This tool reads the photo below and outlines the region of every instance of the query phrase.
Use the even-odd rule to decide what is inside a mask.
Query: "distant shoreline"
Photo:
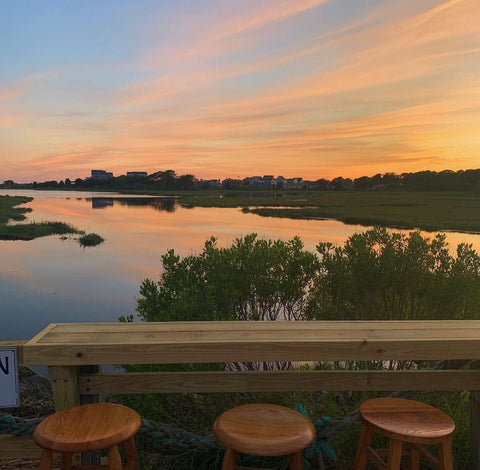
[[[465,191],[436,192],[430,191],[350,191],[272,190],[242,191],[224,190],[162,191],[106,191],[102,188],[101,192],[115,193],[120,195],[149,196],[175,198],[179,204],[190,207],[218,207],[241,208],[243,212],[256,214],[265,217],[277,217],[295,219],[333,219],[348,224],[369,226],[380,225],[392,228],[432,231],[451,231],[476,234],[480,233],[480,193]],[[89,188],[87,192],[96,192]]]

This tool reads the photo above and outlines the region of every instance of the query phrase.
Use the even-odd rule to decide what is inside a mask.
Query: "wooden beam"
[[[289,391],[433,391],[480,390],[480,371],[460,370],[426,370],[422,371],[318,371],[254,372],[175,372],[106,374],[89,374],[79,376],[79,389],[81,394],[164,393],[241,392]]]
[[[18,363],[20,364],[24,362],[23,349],[23,345],[27,343],[27,340],[14,340],[10,341],[0,341],[0,347],[6,347],[4,348],[12,347],[16,347],[17,349],[17,353]]]
[[[5,434],[0,434],[0,459],[27,458],[40,458],[41,450],[34,442],[31,435],[16,436]]]
[[[26,365],[75,365],[185,363],[272,361],[388,360],[477,359],[480,354],[480,321],[455,321],[346,321],[338,322],[318,321],[282,322],[171,322],[84,324],[53,324],[23,346]]]

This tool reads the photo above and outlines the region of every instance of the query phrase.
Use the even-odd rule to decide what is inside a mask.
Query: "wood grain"
[[[41,450],[34,442],[31,435],[15,436],[4,434],[0,435],[0,459],[21,458],[39,458],[41,454]],[[1,469],[1,462],[0,467]]]
[[[79,391],[82,395],[134,393],[142,394],[153,393],[237,392],[298,391],[442,391],[480,390],[480,373],[475,371],[422,370],[424,371],[301,371],[279,372],[172,372],[116,374],[112,373],[79,375]]]
[[[376,468],[387,470],[400,470],[402,454],[407,455],[411,470],[418,470],[421,457],[426,460],[437,470],[453,470],[453,465],[451,449],[451,439],[455,430],[455,425],[452,419],[442,411],[422,402],[398,398],[387,397],[371,399],[363,402],[359,412],[362,423],[362,430],[353,468],[357,470],[365,470],[368,457],[375,463]],[[389,439],[389,449],[373,449],[370,445],[374,432]],[[435,443],[438,448],[438,460],[422,445],[430,445]],[[402,453],[403,443],[406,443],[406,449]],[[387,456],[386,462],[380,457]]]
[[[25,364],[30,365],[67,365],[179,363],[217,362],[220,358],[225,362],[270,361],[364,360],[415,359],[477,359],[480,354],[480,321],[323,322],[193,322],[110,324],[53,324],[24,345]]]
[[[48,417],[39,424],[35,430],[33,436],[34,440],[40,447],[62,453],[85,452],[109,448],[127,440],[137,432],[141,424],[141,419],[136,412],[122,405],[110,404],[88,404],[67,409],[56,413]]]
[[[296,411],[282,406],[269,404],[249,404],[233,408],[220,415],[215,422],[213,430],[216,437],[225,446],[239,452],[260,456],[276,456],[294,454],[309,446],[315,436],[315,430],[311,422],[302,415]]]
[[[373,428],[377,432],[391,439],[395,439],[405,442],[424,444],[435,444],[451,438],[455,430],[455,424],[451,418],[442,411],[427,404],[407,399],[385,397],[387,398],[377,398],[365,401],[360,407],[360,418],[365,425]]]
[[[17,362],[20,364],[24,362],[23,353],[23,345],[27,343],[27,341],[25,340],[14,340],[10,341],[0,341],[0,348],[6,347],[4,348],[15,347],[17,350]]]
[[[48,374],[52,387],[52,393],[56,411],[60,411],[78,405],[80,401],[78,386],[78,376],[76,367],[62,366],[48,366]]]

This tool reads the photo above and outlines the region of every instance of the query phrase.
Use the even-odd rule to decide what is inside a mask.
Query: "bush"
[[[230,248],[218,248],[214,237],[206,241],[202,253],[181,258],[171,249],[162,258],[164,271],[159,281],[143,280],[137,305],[138,316],[145,321],[240,320],[340,320],[467,319],[477,318],[480,301],[480,256],[468,245],[459,245],[453,256],[443,235],[436,235],[431,240],[414,231],[407,235],[376,228],[350,237],[341,248],[328,243],[319,243],[316,254],[305,250],[299,237],[284,241],[261,240],[254,233],[235,240]],[[215,417],[226,409],[248,402],[271,402],[293,407],[297,402],[305,405],[314,420],[321,416],[344,416],[375,394],[346,392],[341,394],[319,392],[314,393],[228,394],[176,394],[159,396],[125,397],[124,402],[157,420],[203,434],[209,434]],[[421,399],[448,411],[459,425],[454,442],[456,469],[469,469],[468,409],[468,396],[464,393],[425,394]],[[335,437],[332,442],[339,459],[330,469],[346,468],[351,464],[358,440],[358,429],[349,429],[345,435]],[[189,454],[175,459],[170,468],[216,469],[222,465],[218,454],[209,458]],[[183,364],[175,366],[126,366],[127,371],[207,368],[222,369],[224,364],[205,365]],[[379,363],[360,362],[347,364],[354,368],[417,367],[417,363],[394,363]],[[161,461],[166,469],[171,463],[168,458]],[[238,367],[259,368],[258,363]],[[316,364],[316,368],[326,368],[329,364]],[[129,316],[121,321],[133,321],[133,316]],[[274,367],[290,367],[289,362]]]
[[[162,258],[164,271],[159,282],[147,279],[142,283],[137,308],[140,318],[145,321],[234,320],[298,320],[303,319],[311,285],[319,266],[319,262],[315,254],[305,251],[299,237],[286,242],[258,239],[255,233],[242,238],[236,239],[230,248],[217,248],[215,238],[208,239],[201,254],[188,256],[182,259],[171,249]]]
[[[336,247],[329,243],[319,243],[316,254],[305,250],[300,239],[296,237],[286,242],[258,239],[255,233],[236,239],[230,248],[217,248],[215,238],[208,239],[201,254],[188,256],[181,259],[172,249],[162,256],[164,272],[158,282],[148,279],[143,281],[137,306],[139,317],[145,321],[240,320],[302,320],[307,319],[360,320],[477,319],[480,302],[480,258],[470,245],[461,244],[457,248],[455,257],[451,254],[444,235],[438,234],[432,239],[423,237],[418,231],[406,235],[388,231],[383,228],[375,228],[363,233],[352,235],[343,246]]]
[[[444,234],[436,234],[433,239],[425,238],[417,231],[407,235],[388,231],[384,228],[376,228],[365,232],[352,235],[342,247],[335,247],[329,243],[320,243],[317,248],[321,258],[321,270],[313,284],[312,296],[307,318],[342,320],[410,320],[473,319],[478,318],[480,301],[480,258],[470,245],[459,244],[456,251],[456,257],[451,254]]]

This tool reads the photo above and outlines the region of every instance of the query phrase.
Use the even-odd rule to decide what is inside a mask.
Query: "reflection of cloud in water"
[[[187,209],[173,203],[173,211],[168,209],[170,202],[163,198],[115,196],[105,193],[98,196],[102,200],[113,200],[113,205],[108,204],[105,210],[92,210],[93,193],[68,194],[69,200],[59,192],[51,197],[42,193],[33,194],[35,199],[28,205],[34,210],[29,216],[30,220],[59,220],[70,223],[83,230],[97,233],[106,239],[105,244],[84,250],[73,240],[60,241],[56,235],[27,242],[0,242],[0,297],[2,301],[2,314],[9,322],[5,331],[0,331],[0,339],[18,339],[30,337],[49,322],[73,321],[116,321],[119,315],[133,313],[141,281],[147,277],[158,280],[162,270],[161,257],[170,248],[182,256],[201,253],[206,240],[213,236],[218,237],[218,246],[229,246],[235,238],[254,232],[260,237],[287,240],[298,235],[308,250],[313,251],[320,241],[328,241],[340,246],[354,233],[365,231],[367,227],[347,225],[334,220],[297,220],[262,217],[233,208],[201,208]],[[473,242],[480,251],[480,235],[448,233],[447,238],[453,251],[459,242]],[[422,233],[432,239],[434,233]]]

